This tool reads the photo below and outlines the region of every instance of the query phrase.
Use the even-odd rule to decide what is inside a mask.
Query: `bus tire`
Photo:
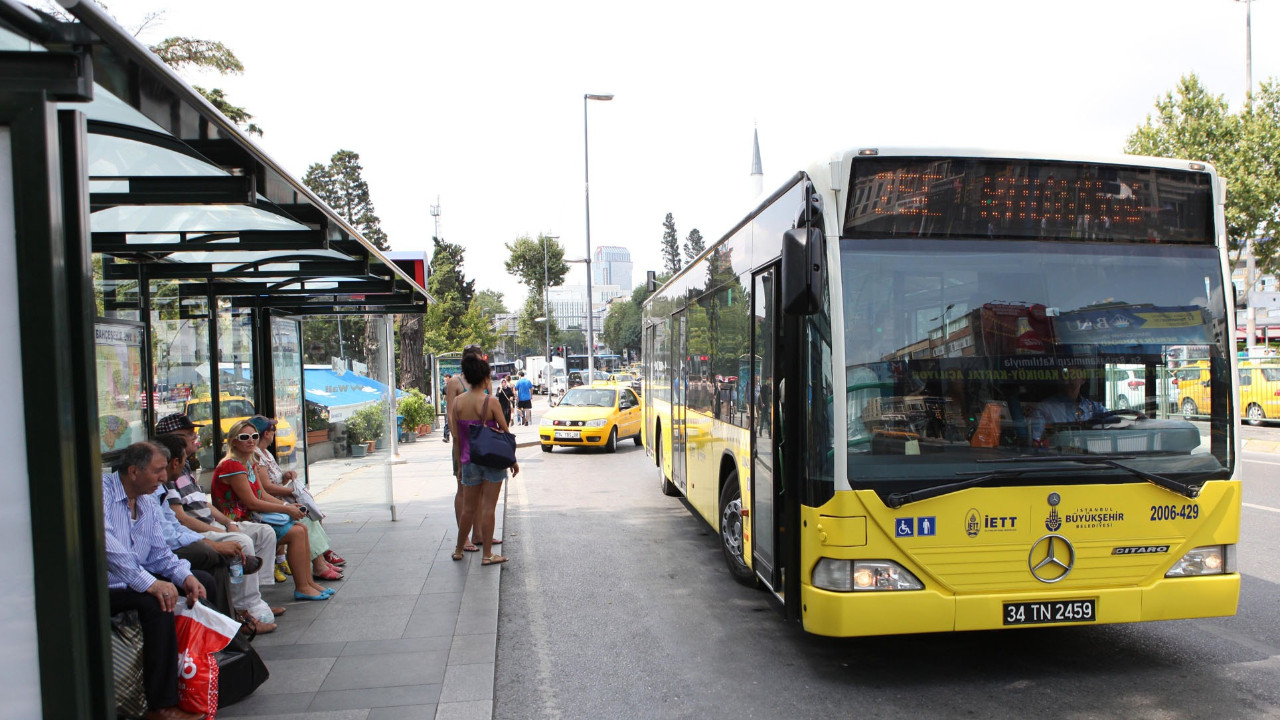
[[[676,497],[680,494],[677,487],[666,476],[662,467],[662,447],[661,438],[659,435],[656,439],[655,452],[661,487],[663,494],[670,497]]]
[[[635,434],[632,439],[637,447],[643,447],[643,440],[641,434]]]
[[[727,568],[734,580],[748,587],[756,587],[758,582],[754,572],[748,565],[744,556],[745,548],[743,537],[743,524],[741,498],[737,472],[735,469],[726,480],[720,499],[720,530],[722,549]]]
[[[615,426],[611,431],[605,446],[606,453],[617,453],[617,429]]]

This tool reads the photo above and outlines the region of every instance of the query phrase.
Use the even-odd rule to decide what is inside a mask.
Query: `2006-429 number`
[[[1150,520],[1152,521],[1182,519],[1188,520],[1197,519],[1199,514],[1199,509],[1198,504],[1186,504],[1181,506],[1173,505],[1150,506],[1151,513]]]

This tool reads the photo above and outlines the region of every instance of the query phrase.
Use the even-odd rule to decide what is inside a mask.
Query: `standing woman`
[[[247,418],[234,424],[228,435],[228,453],[214,470],[210,495],[215,506],[233,521],[251,519],[251,512],[261,517],[265,513],[283,514],[288,517],[287,523],[269,523],[276,534],[277,546],[286,545],[288,558],[297,567],[305,567],[309,550],[309,540],[306,528],[296,522],[305,515],[301,506],[287,504],[262,491],[254,471],[254,453],[261,435]],[[327,600],[334,592],[317,584],[304,573],[294,573],[295,600]]]
[[[512,410],[515,405],[515,397],[514,390],[510,384],[508,377],[503,377],[497,395],[506,424],[510,426],[512,415]]]
[[[452,405],[451,422],[455,423],[454,432],[460,452],[463,505],[459,523],[458,541],[451,559],[462,560],[466,539],[473,531],[473,526],[479,527],[483,545],[482,565],[492,565],[506,562],[508,558],[492,553],[496,503],[508,471],[470,463],[469,429],[471,425],[485,424],[508,433],[508,426],[497,403],[493,403],[487,393],[492,386],[490,366],[482,357],[470,356],[462,359],[462,373],[470,389],[453,399]],[[519,464],[512,465],[513,474],[519,474]]]
[[[297,475],[295,471],[284,472],[269,449],[275,438],[276,421],[258,414],[248,420],[260,434],[254,453],[256,479],[265,492],[284,501],[292,500],[300,505],[306,505],[290,485]],[[346,564],[344,560],[331,552],[329,537],[319,521],[324,515],[314,516],[311,514],[320,510],[312,504],[311,510],[298,521],[306,528],[309,537],[312,572],[317,580],[337,581],[344,579],[336,564]]]

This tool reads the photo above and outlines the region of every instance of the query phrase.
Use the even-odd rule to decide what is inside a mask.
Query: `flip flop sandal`
[[[508,558],[498,555],[490,555],[483,558],[481,564],[484,565],[492,565],[504,563],[508,561]]]
[[[459,550],[455,550],[450,557],[454,561],[461,561],[463,558],[463,552]]]
[[[480,552],[481,548],[471,544],[469,544],[465,546],[464,545],[463,550],[467,552]]]

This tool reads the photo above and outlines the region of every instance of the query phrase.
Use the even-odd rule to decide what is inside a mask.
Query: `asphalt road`
[[[536,718],[1280,718],[1280,454],[1245,454],[1246,486],[1240,564],[1244,576],[1238,616],[1231,618],[1122,625],[837,640],[807,636],[772,612],[763,593],[734,584],[724,568],[716,536],[679,501],[660,494],[655,468],[640,448],[627,444],[615,455],[579,451],[521,452],[523,473],[509,488],[503,552],[513,559],[503,570],[494,717],[505,720]],[[1245,429],[1251,436],[1280,439],[1280,428]]]

